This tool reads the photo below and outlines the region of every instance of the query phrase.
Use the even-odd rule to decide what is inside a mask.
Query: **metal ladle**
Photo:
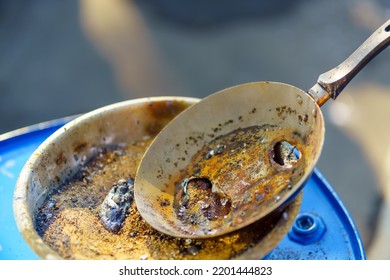
[[[163,233],[177,237],[194,238],[202,238],[216,236],[231,232],[246,226],[262,218],[276,209],[284,205],[300,191],[314,169],[320,155],[324,140],[325,129],[323,116],[320,108],[330,97],[335,99],[356,74],[374,57],[390,44],[390,19],[377,30],[348,58],[337,67],[319,76],[317,83],[306,92],[291,85],[274,82],[257,82],[234,86],[211,95],[182,112],[162,130],[148,149],[141,162],[135,180],[135,197],[137,208],[144,219],[152,226]]]

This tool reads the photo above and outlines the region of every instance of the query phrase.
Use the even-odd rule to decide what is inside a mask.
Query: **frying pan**
[[[266,216],[292,199],[300,190],[312,172],[319,158],[323,144],[325,131],[324,120],[320,107],[330,98],[335,99],[356,74],[374,57],[390,44],[390,19],[378,29],[349,57],[337,67],[319,76],[317,83],[307,91],[280,82],[256,82],[239,85],[214,93],[181,113],[163,129],[145,153],[137,172],[135,180],[135,198],[137,207],[143,218],[152,226],[163,233],[178,237],[195,238],[203,238],[225,234],[246,226]]]

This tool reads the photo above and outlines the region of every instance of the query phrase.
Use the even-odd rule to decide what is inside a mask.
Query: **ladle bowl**
[[[372,34],[353,54],[337,67],[319,76],[317,83],[308,92],[287,84],[272,82],[258,82],[245,84],[226,89],[211,95],[185,110],[174,119],[160,132],[146,152],[138,169],[135,181],[135,196],[137,207],[143,218],[152,226],[163,233],[178,237],[201,238],[221,235],[237,230],[263,218],[287,202],[299,192],[312,172],[320,156],[325,134],[324,121],[320,108],[329,98],[335,98],[361,69],[374,57],[390,44],[390,19]]]

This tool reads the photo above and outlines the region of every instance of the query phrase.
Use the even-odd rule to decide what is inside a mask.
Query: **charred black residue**
[[[76,154],[80,154],[83,149],[84,151],[87,147],[87,143],[86,142],[82,142],[82,143],[75,144],[73,147],[73,149]]]
[[[302,115],[298,115],[299,124],[305,123],[306,125],[307,123],[309,118],[307,114],[303,115],[302,117]]]
[[[164,175],[164,170],[161,166],[157,171],[157,177],[158,179],[162,179]]]
[[[230,119],[228,120],[223,123],[217,123],[219,124],[215,127],[211,128],[211,129],[214,133],[218,133],[218,132],[222,131],[223,128],[229,125],[234,123],[234,120],[232,119]],[[241,116],[240,116],[239,120],[241,121],[243,120]],[[210,138],[212,138],[215,136],[210,136]],[[213,134],[207,134],[210,135],[215,135]]]
[[[302,137],[303,138],[302,134],[300,132],[296,131],[294,131],[292,135],[294,139],[295,138],[302,139],[303,141]]]
[[[288,115],[294,114],[295,116],[297,113],[297,111],[296,110],[291,108],[292,107],[282,106],[281,107],[277,107],[276,110],[279,117],[284,120],[287,116]]]
[[[168,199],[163,199],[165,200],[160,201],[160,203],[159,203],[161,207],[165,207],[170,205],[170,203]]]
[[[53,198],[49,198],[44,205],[43,205],[39,208],[37,213],[35,217],[35,229],[40,236],[43,236],[46,230],[54,220],[55,218],[58,214],[58,208],[56,205],[56,200]]]
[[[35,213],[34,220],[34,227],[38,234],[43,237],[43,236],[50,226],[61,214],[65,208],[70,209],[82,208],[87,209],[96,209],[102,202],[104,197],[107,193],[104,190],[106,186],[96,187],[97,193],[92,195],[89,193],[91,188],[95,188],[94,178],[99,174],[104,175],[106,165],[114,162],[124,155],[120,144],[117,145],[94,148],[90,157],[74,155],[74,159],[78,162],[78,169],[76,173],[70,172],[65,178],[55,177],[58,187],[54,188],[47,196],[44,202],[38,208]],[[64,154],[60,153],[56,159],[56,163],[59,164],[66,161]],[[80,151],[87,146],[84,142],[73,147],[75,150]],[[66,199],[62,194],[67,193]],[[104,192],[103,195],[99,192]]]
[[[146,125],[145,128],[145,132],[149,135],[154,136],[158,134],[162,129],[165,125],[166,124],[162,122],[164,121],[159,120],[161,121],[155,121]]]

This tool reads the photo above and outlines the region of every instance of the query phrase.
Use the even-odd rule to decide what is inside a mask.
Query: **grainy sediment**
[[[233,233],[219,237],[206,239],[191,239],[175,238],[161,233],[155,230],[144,221],[137,210],[135,202],[131,206],[121,228],[116,233],[106,229],[101,222],[99,213],[101,204],[112,187],[120,179],[134,178],[137,167],[143,154],[151,140],[147,141],[104,149],[100,149],[98,153],[91,161],[87,162],[80,167],[80,172],[65,185],[61,186],[49,196],[36,215],[36,230],[42,236],[44,241],[61,256],[66,259],[231,259],[244,252],[259,242],[273,227],[273,223],[263,223],[261,227],[254,225]]]

